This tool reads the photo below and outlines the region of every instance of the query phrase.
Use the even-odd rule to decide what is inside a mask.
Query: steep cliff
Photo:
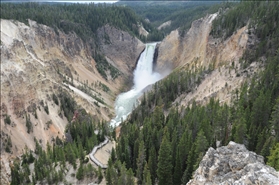
[[[197,87],[195,91],[189,94],[185,94],[178,98],[176,102],[181,102],[182,106],[193,100],[204,103],[212,97],[218,97],[220,101],[229,103],[236,89],[240,87],[243,82],[252,74],[259,69],[259,63],[253,63],[245,70],[240,70],[240,60],[247,46],[253,44],[253,35],[248,35],[248,27],[246,26],[238,30],[232,36],[225,40],[218,38],[213,38],[210,34],[212,22],[219,14],[215,13],[200,19],[193,22],[191,27],[185,35],[181,35],[178,30],[172,31],[160,44],[156,70],[160,72],[167,71],[172,71],[169,69],[182,68],[186,70],[202,68],[206,69],[211,68],[213,72],[207,76],[200,86]]]
[[[130,76],[132,73],[135,67],[136,63],[135,63],[138,57],[143,50],[144,50],[145,46],[141,41],[134,36],[130,35],[128,32],[122,31],[109,25],[105,25],[97,30],[98,39],[99,45],[101,51],[107,58],[110,63],[117,68],[126,76]]]
[[[5,152],[5,146],[1,143],[1,170],[2,176],[8,183],[10,174],[9,163],[15,157],[20,155],[25,147],[34,151],[34,137],[38,140],[44,148],[47,142],[53,142],[56,137],[64,138],[64,132],[66,125],[70,122],[72,118],[68,119],[64,116],[60,104],[62,102],[55,103],[54,97],[64,92],[70,95],[77,103],[80,106],[93,115],[94,118],[109,121],[113,116],[114,108],[113,106],[115,98],[123,84],[124,75],[132,75],[132,69],[136,64],[137,55],[144,49],[144,45],[136,38],[131,36],[127,33],[106,25],[103,29],[110,31],[103,32],[108,36],[110,43],[109,45],[103,42],[102,31],[100,31],[98,36],[100,44],[100,50],[117,69],[122,72],[118,78],[105,80],[96,68],[96,63],[93,57],[93,49],[73,32],[66,34],[64,32],[39,24],[32,20],[28,20],[29,26],[17,21],[1,19],[1,140],[6,140],[10,137],[12,145],[10,154]],[[4,121],[8,116],[10,120],[10,124]]]
[[[188,182],[187,185],[217,184],[232,184],[237,185],[246,184],[244,185],[260,184],[279,185],[279,172],[277,172],[271,167],[265,165],[263,157],[247,150],[244,145],[237,144],[231,141],[227,146],[223,146],[216,149],[211,148],[210,147],[200,163],[198,168],[193,175],[193,179]]]

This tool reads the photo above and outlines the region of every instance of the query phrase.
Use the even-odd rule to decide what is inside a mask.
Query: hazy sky
[[[68,2],[83,3],[94,3],[92,2],[97,3],[105,3],[103,2],[107,3],[111,3],[118,2],[114,0],[108,1],[101,1],[103,0],[95,1],[78,1],[72,0],[74,1],[68,0],[57,0],[59,1],[55,0],[51,1],[51,0],[47,2]]]
[[[69,2],[74,3],[105,3],[103,2],[108,3],[113,3],[118,1],[116,0],[80,0],[82,1],[74,0],[3,0],[0,2],[6,2],[4,1],[9,2],[61,2],[65,3]]]

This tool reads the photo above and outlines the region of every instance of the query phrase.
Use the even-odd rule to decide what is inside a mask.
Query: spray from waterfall
[[[138,61],[137,66],[134,72],[134,85],[130,91],[123,93],[119,95],[118,96],[115,103],[115,110],[116,116],[115,118],[111,120],[110,125],[114,127],[119,125],[122,121],[124,121],[134,108],[138,105],[138,101],[137,100],[142,94],[144,89],[149,85],[153,84],[161,79],[162,79],[162,77],[159,73],[153,72],[153,58],[155,51],[156,47],[156,43],[150,43],[146,45],[145,49],[142,53]]]

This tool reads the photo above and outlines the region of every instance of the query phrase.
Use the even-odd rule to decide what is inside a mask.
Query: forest
[[[146,19],[153,25],[156,27],[158,27],[162,24],[168,21],[171,21],[171,25],[161,29],[160,31],[165,35],[169,34],[172,30],[179,29],[181,33],[185,33],[190,28],[192,21],[200,18],[208,14],[217,12],[219,8],[224,6],[224,4],[216,1],[183,1],[171,2],[167,1],[163,2],[162,1],[158,2],[154,1],[120,1],[116,3],[118,5],[127,6],[134,10],[136,14]]]
[[[139,184],[187,184],[209,146],[216,148],[216,140],[223,145],[227,145],[229,141],[234,141],[245,145],[250,150],[264,156],[266,163],[279,171],[279,115],[279,44],[278,14],[279,2],[254,2],[242,2],[221,13],[213,23],[213,30],[211,34],[215,37],[226,38],[236,30],[250,22],[249,27],[257,37],[259,42],[254,47],[247,50],[242,59],[242,68],[245,69],[251,62],[260,61],[264,63],[265,69],[259,74],[255,74],[250,83],[245,83],[235,94],[232,105],[222,104],[216,99],[212,98],[208,104],[200,105],[195,102],[183,109],[172,103],[183,92],[189,92],[200,83],[205,73],[210,73],[212,69],[196,69],[195,71],[177,70],[163,80],[155,84],[152,91],[144,95],[141,104],[132,114],[129,120],[122,124],[121,133],[116,150],[117,157],[111,159],[111,164],[106,172],[107,184],[117,184],[117,179],[122,176],[118,166],[119,161],[134,172]],[[267,59],[262,61],[263,56]]]
[[[116,139],[115,131],[111,132],[107,125],[91,117],[72,100],[67,93],[63,92],[52,100],[60,105],[66,117],[71,118],[75,110],[79,110],[79,118],[68,125],[65,135],[67,136],[65,142],[56,137],[54,146],[48,145],[46,151],[42,150],[40,142],[36,140],[36,149],[33,153],[27,150],[22,157],[23,161],[15,161],[12,171],[12,184],[34,184],[38,182],[52,184],[57,184],[61,182],[68,184],[64,176],[67,170],[66,165],[71,165],[77,170],[76,179],[97,178],[101,181],[103,177],[101,169],[95,170],[85,157],[96,144],[104,140],[106,134],[118,142],[116,149],[112,151],[105,177],[108,185],[135,184],[133,177],[137,177],[137,184],[151,185],[155,184],[162,185],[166,184],[175,185],[186,184],[192,176],[203,156],[209,147],[216,148],[217,140],[222,145],[227,145],[230,140],[243,144],[250,150],[263,156],[267,164],[279,170],[279,30],[279,3],[274,1],[263,2],[255,1],[252,2],[243,2],[221,9],[217,18],[213,22],[211,36],[226,39],[239,28],[248,24],[250,32],[256,36],[258,42],[252,48],[248,48],[241,60],[241,68],[246,69],[254,60],[263,63],[264,67],[261,73],[254,75],[251,81],[246,83],[236,91],[231,105],[223,104],[217,99],[212,98],[207,105],[201,105],[195,101],[184,108],[173,102],[179,95],[193,91],[214,68],[177,69],[162,81],[156,83],[151,91],[144,94],[141,100],[141,104],[133,111],[128,120],[122,123],[121,136]],[[47,10],[41,9],[40,5],[30,3],[19,5],[4,5],[2,9],[9,9],[15,6],[22,6],[22,13],[14,10],[1,12],[1,18],[11,18],[22,21],[31,18],[43,24],[50,25],[66,31],[74,31],[85,39],[95,32],[99,26],[108,22],[135,35],[139,33],[132,27],[139,19],[132,10],[121,7],[104,7],[104,5],[90,5],[87,13],[82,5],[64,5],[52,7],[46,4]],[[99,15],[106,9],[110,10],[112,14],[118,15],[119,19]],[[31,174],[28,164],[34,164],[35,173]],[[85,19],[80,19],[77,12],[82,12]],[[96,22],[92,21],[91,16],[100,18]],[[53,12],[62,12],[56,17],[52,16]],[[30,7],[35,7],[34,12],[30,14]],[[93,133],[95,129],[99,130],[98,134]],[[81,27],[88,24],[90,27]]]

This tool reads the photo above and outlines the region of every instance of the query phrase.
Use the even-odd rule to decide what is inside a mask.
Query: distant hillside
[[[171,25],[162,30],[164,34],[168,34],[173,30],[179,28],[184,31],[189,29],[191,25],[191,22],[206,15],[207,14],[216,12],[221,5],[219,1],[181,1],[183,2],[175,1],[158,1],[160,2],[154,1],[120,1],[115,4],[118,5],[131,7],[137,14],[151,22],[155,27],[159,27],[163,22],[171,21]]]
[[[77,34],[84,40],[90,40],[95,38],[97,29],[107,24],[109,24],[122,30],[127,31],[131,34],[139,38],[150,41],[149,38],[140,37],[139,26],[143,25],[153,37],[152,36],[153,41],[157,41],[163,38],[162,34],[155,29],[148,23],[135,14],[131,9],[107,4],[67,4],[63,3],[57,4],[42,4],[31,2],[27,3],[1,3],[1,19],[12,19],[27,23],[27,19],[30,19],[42,24],[58,29],[63,30],[66,34],[73,31]]]

